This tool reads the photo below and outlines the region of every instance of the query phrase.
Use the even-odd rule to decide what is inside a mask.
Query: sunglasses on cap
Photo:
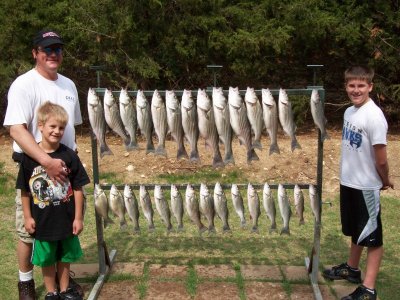
[[[62,53],[63,49],[63,48],[59,46],[57,47],[52,47],[38,48],[39,53],[40,52],[44,52],[47,56],[50,56],[53,52],[57,55],[60,55]]]

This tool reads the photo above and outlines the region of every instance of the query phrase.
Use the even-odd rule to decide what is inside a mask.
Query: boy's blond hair
[[[356,79],[360,80],[364,80],[369,84],[371,84],[373,80],[374,74],[374,70],[368,67],[364,66],[352,66],[347,69],[344,74],[345,79],[345,83],[346,83],[350,80]]]
[[[38,113],[38,124],[45,124],[47,120],[48,121],[50,117],[54,117],[56,120],[64,125],[66,125],[68,121],[68,114],[65,109],[61,106],[48,101],[44,103],[38,108],[37,115]]]

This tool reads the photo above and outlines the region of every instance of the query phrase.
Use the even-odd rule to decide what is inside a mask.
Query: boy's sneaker
[[[85,297],[84,296],[84,293],[83,288],[71,277],[76,275],[75,274],[73,271],[70,271],[69,282],[69,288],[71,288],[76,291],[81,298]]]
[[[19,300],[34,300],[36,299],[35,290],[35,283],[33,279],[32,279],[28,281],[20,281],[18,282]]]
[[[357,269],[357,270],[354,269],[349,267],[346,262],[341,264],[336,266],[335,266],[330,269],[328,269],[324,270],[322,274],[324,278],[332,280],[343,279],[344,279],[352,283],[357,283],[357,284],[361,283],[361,271]]]
[[[50,292],[45,295],[45,300],[59,300],[60,298],[59,299],[59,294],[56,292]]]
[[[77,292],[82,298],[84,297],[84,293],[83,289],[72,277],[76,276],[74,275],[76,274],[72,271],[70,271],[69,280],[69,284],[68,288],[71,288]],[[57,288],[59,289],[59,282],[58,277],[56,272],[56,276],[55,276]]]
[[[82,298],[75,290],[71,288],[67,288],[67,290],[59,293],[60,299],[64,300],[83,300],[83,296]]]
[[[365,286],[361,285],[360,285],[354,292],[347,296],[342,298],[341,300],[376,300],[377,298],[377,293],[375,289],[371,290],[372,289],[367,289]]]

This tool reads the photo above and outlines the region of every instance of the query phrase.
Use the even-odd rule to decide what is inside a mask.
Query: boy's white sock
[[[19,280],[22,281],[28,281],[32,279],[33,279],[33,270],[30,271],[25,273],[21,271],[19,271]]]

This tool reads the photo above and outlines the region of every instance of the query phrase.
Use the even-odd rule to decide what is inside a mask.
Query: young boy
[[[385,118],[381,110],[368,95],[372,91],[374,71],[366,67],[355,66],[345,70],[345,86],[347,94],[353,105],[345,110],[342,137],[340,172],[340,206],[342,229],[343,234],[351,237],[350,253],[347,262],[333,267],[323,272],[323,276],[328,279],[345,279],[353,283],[361,283],[361,272],[358,267],[363,249],[367,246],[367,254],[365,278],[362,285],[358,286],[356,290],[341,300],[361,299],[366,300],[373,300],[377,298],[377,293],[375,289],[375,284],[383,253],[383,243],[380,210],[380,191],[395,187],[389,177],[389,169],[387,159],[386,146],[387,142],[386,138],[388,126]]]
[[[26,231],[35,237],[32,258],[32,264],[42,267],[42,272],[47,293],[45,299],[83,299],[74,289],[68,288],[70,263],[79,259],[82,255],[82,251],[79,241],[78,236],[83,229],[83,196],[82,187],[90,181],[76,153],[71,149],[60,143],[68,120],[68,115],[65,109],[59,105],[47,102],[40,106],[37,112],[38,120],[38,127],[43,138],[38,146],[53,158],[61,159],[65,162],[68,179],[64,184],[55,183],[51,180],[43,167],[38,163],[25,154],[22,159],[16,185],[17,189],[21,189],[21,197]],[[59,282],[60,292],[56,290],[56,269]]]

